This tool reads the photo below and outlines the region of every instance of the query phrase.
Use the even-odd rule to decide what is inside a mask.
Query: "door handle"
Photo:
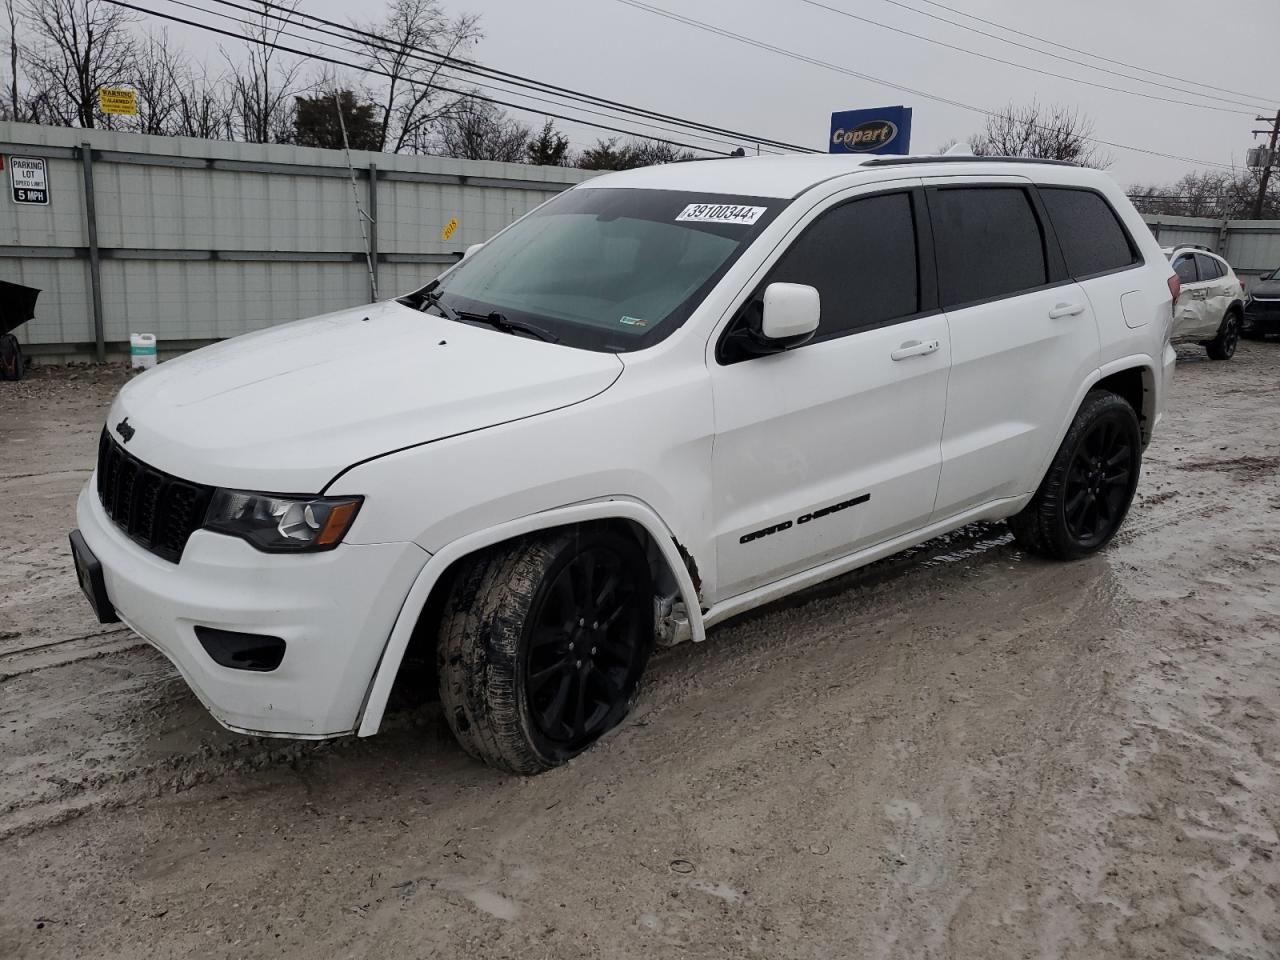
[[[923,341],[911,340],[901,344],[899,348],[891,352],[891,360],[899,361],[914,357],[927,355],[936,352],[940,347],[940,340]]]
[[[1058,304],[1050,310],[1048,315],[1050,319],[1060,319],[1079,315],[1083,313],[1085,308],[1082,304],[1065,302]]]

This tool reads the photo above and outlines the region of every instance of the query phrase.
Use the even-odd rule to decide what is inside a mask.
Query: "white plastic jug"
[[[154,367],[157,362],[157,348],[155,335],[133,333],[130,338],[131,368],[136,369],[146,369]]]

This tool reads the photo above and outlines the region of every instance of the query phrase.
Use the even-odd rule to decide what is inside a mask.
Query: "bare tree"
[[[1228,219],[1251,218],[1259,187],[1259,171],[1217,170],[1189,172],[1174,183],[1159,185],[1136,185],[1128,191],[1130,198],[1142,213]],[[1265,219],[1280,219],[1280,183],[1268,190],[1263,213]]]
[[[481,36],[476,15],[463,15],[451,20],[444,13],[438,0],[392,0],[386,17],[382,22],[365,25],[361,29],[378,37],[359,40],[364,66],[388,76],[380,94],[377,116],[379,150],[423,150],[432,141],[432,128],[458,109],[460,97],[440,90],[437,82],[448,58],[469,50]]]
[[[191,80],[191,68],[187,57],[181,48],[171,44],[166,30],[162,30],[158,35],[150,32],[138,46],[135,64],[129,79],[137,94],[139,114],[136,125],[139,133],[158,135],[176,135],[180,124],[182,91],[189,88]]]
[[[595,146],[588,148],[577,158],[576,166],[583,169],[610,170],[626,170],[644,166],[691,160],[695,156],[692,152],[661,141],[637,139],[630,139],[620,144],[617,138],[598,140]]]
[[[460,103],[437,123],[437,152],[444,156],[466,159],[520,162],[525,160],[532,133],[530,129],[507,116],[502,110],[484,101],[468,98]]]
[[[175,130],[177,135],[210,139],[234,139],[235,112],[230,93],[228,81],[224,78],[211,78],[203,65],[198,71],[193,68],[186,74],[186,82],[177,87],[178,115]]]
[[[298,6],[299,0],[286,0],[287,12],[281,13],[259,0],[251,24],[244,28],[248,61],[239,64],[223,51],[232,72],[230,83],[234,118],[240,136],[247,142],[266,143],[288,138],[293,124],[293,98],[303,90],[299,79],[304,62],[287,59],[275,48]]]
[[[10,119],[18,119],[21,114],[19,96],[19,47],[17,31],[17,20],[15,0],[4,0],[8,27],[8,34],[10,79],[7,102],[8,108],[7,112]]]
[[[34,44],[25,51],[26,65],[37,88],[41,89],[51,118],[67,126],[95,127],[99,118],[97,100],[99,88],[126,82],[135,59],[135,42],[129,30],[133,18],[123,8],[90,0],[22,0],[22,11],[35,36]]]
[[[1077,109],[1059,105],[1045,107],[1034,100],[1027,104],[1017,105],[1011,102],[1003,109],[988,116],[984,131],[970,139],[969,144],[975,154],[983,156],[1004,156],[1059,160],[1104,169],[1112,164],[1113,158],[1099,147],[1092,138],[1094,128],[1093,121],[1081,115]]]

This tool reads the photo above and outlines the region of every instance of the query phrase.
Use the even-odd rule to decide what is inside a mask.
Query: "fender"
[[[645,503],[631,498],[616,498],[585,502],[541,512],[497,525],[455,540],[430,557],[413,584],[402,605],[368,689],[356,733],[362,737],[377,734],[392,687],[418,618],[440,576],[458,559],[497,543],[541,530],[594,520],[621,519],[634,521],[644,528],[654,540],[674,575],[688,615],[692,639],[697,643],[705,639],[705,628],[699,596],[671,531],[657,513]]]
[[[1088,392],[1100,381],[1111,375],[1128,369],[1141,368],[1151,377],[1157,395],[1153,401],[1153,409],[1157,414],[1163,404],[1163,385],[1155,361],[1148,354],[1135,354],[1109,361],[1092,371],[1082,382],[1064,420],[1055,435],[1054,441],[1035,475],[1043,479],[1048,469]],[[1155,430],[1154,417],[1148,429]],[[1039,487],[1041,480],[1037,480],[1032,492]]]

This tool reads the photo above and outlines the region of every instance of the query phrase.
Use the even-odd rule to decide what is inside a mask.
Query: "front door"
[[[716,431],[713,460],[714,522],[719,577],[713,600],[720,600],[924,526],[931,514],[940,470],[940,449],[950,352],[946,320],[937,310],[933,281],[921,269],[914,214],[924,202],[922,191],[907,189],[833,202],[797,228],[794,240],[759,284],[746,309],[759,300],[767,283],[780,281],[813,285],[821,296],[821,323],[813,341],[784,353],[754,357],[732,356],[721,337],[710,360]]]
[[[1173,338],[1202,337],[1206,326],[1207,304],[1207,283],[1201,282],[1193,253],[1186,253],[1174,260],[1172,266],[1181,283],[1181,290],[1174,307],[1174,325],[1172,333]]]
[[[1233,299],[1233,293],[1230,289],[1223,264],[1214,257],[1198,253],[1195,257],[1203,291],[1204,323],[1201,329],[1201,335],[1208,339],[1216,336],[1226,312]]]

